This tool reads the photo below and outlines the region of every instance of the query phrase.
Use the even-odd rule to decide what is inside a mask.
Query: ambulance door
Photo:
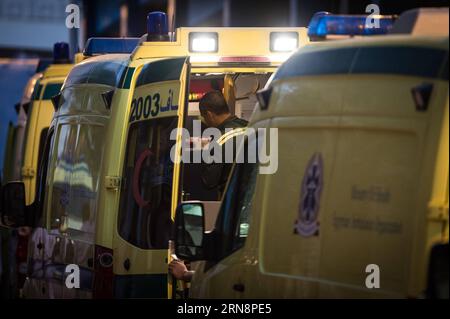
[[[95,211],[102,160],[102,150],[101,146],[104,141],[104,134],[108,119],[103,116],[77,116],[59,117],[54,134],[53,147],[48,168],[44,209],[48,219],[47,229],[43,230],[40,246],[42,250],[42,293],[48,298],[91,298],[92,294],[94,275],[94,263],[96,218]],[[79,276],[79,287],[75,289],[68,284],[67,277],[70,269],[76,269]],[[97,94],[96,88],[90,88],[91,92],[96,92],[89,95],[91,105],[101,105],[101,94]]]
[[[175,149],[177,128],[182,128],[187,104],[186,95],[190,70],[188,57],[160,59],[148,63],[136,69],[131,85],[133,91],[131,105],[128,117],[128,130],[123,165],[117,224],[114,240],[114,285],[115,297],[124,298],[168,298],[168,243],[176,207],[181,199],[179,181],[180,165],[177,161],[181,149]]]
[[[202,261],[194,263],[195,274],[191,282],[190,297],[195,298],[229,298],[233,299],[244,298],[249,287],[252,283],[245,277],[244,268],[255,262],[254,259],[249,258],[249,244],[247,240],[249,233],[252,209],[254,200],[259,169],[256,155],[257,149],[257,141],[255,134],[251,135],[249,127],[247,138],[238,139],[239,149],[233,169],[229,177],[227,187],[225,191],[214,228],[210,235],[211,241],[216,256],[215,260]]]
[[[26,189],[26,202],[29,206],[34,201],[35,195],[37,168],[38,162],[41,155],[43,144],[48,131],[49,126],[53,116],[54,108],[51,101],[51,97],[59,93],[62,85],[62,79],[58,82],[48,82],[42,84],[42,98],[34,103],[31,111],[30,120],[30,126],[26,142],[27,153],[26,152],[24,165],[22,169],[22,175]]]

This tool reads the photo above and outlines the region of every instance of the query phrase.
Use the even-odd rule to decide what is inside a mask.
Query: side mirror
[[[10,182],[6,184],[2,187],[1,194],[1,218],[3,225],[11,227],[20,227],[26,225],[26,212],[25,195],[25,191],[24,182]]]
[[[203,242],[205,227],[204,210],[203,203],[196,201],[195,201],[181,203],[177,208],[175,220],[175,254],[182,259],[192,261],[203,259]]]

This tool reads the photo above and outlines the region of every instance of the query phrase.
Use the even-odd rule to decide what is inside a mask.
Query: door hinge
[[[448,222],[449,218],[449,208],[448,203],[446,204],[438,204],[430,203],[428,209],[428,220],[437,221]]]
[[[36,174],[36,170],[32,167],[22,167],[21,173],[23,178],[31,178],[35,176]]]
[[[116,190],[120,188],[121,180],[121,178],[117,176],[106,176],[105,179],[105,187],[108,189],[112,190]]]

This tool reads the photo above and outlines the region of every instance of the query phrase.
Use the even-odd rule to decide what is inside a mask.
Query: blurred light
[[[218,52],[218,34],[214,32],[206,32],[202,33],[194,32],[189,33],[189,51],[194,52],[199,52],[203,53],[210,52]]]
[[[86,56],[91,56],[104,54],[117,53],[132,53],[135,48],[139,42],[139,38],[91,38],[87,40],[83,54]]]
[[[270,50],[274,52],[290,52],[294,50],[298,47],[298,33],[296,32],[271,32],[270,37]]]
[[[54,44],[53,53],[53,63],[58,64],[70,63],[69,52],[69,44],[65,42],[58,42]]]
[[[282,63],[284,62],[290,57],[293,52],[289,52],[291,53],[285,53],[271,54],[269,57],[271,62],[274,63]]]
[[[219,60],[219,56],[215,55],[194,55],[190,56],[190,61],[193,63],[217,63]]]
[[[219,60],[219,64],[270,64],[270,59],[266,57],[250,56],[244,56],[240,57],[221,57]]]
[[[154,12],[150,12],[147,17],[147,41],[165,41],[169,40],[168,28],[167,15],[163,12],[156,11]]]
[[[328,12],[317,12],[312,18],[308,27],[308,36],[313,39],[324,38],[328,35],[343,35],[354,36],[358,35],[362,36],[379,35],[386,34],[392,27],[395,20],[395,16],[388,16],[378,15],[374,16],[360,15],[333,15]],[[378,21],[379,23],[379,27],[366,27],[366,19]]]
[[[120,7],[120,36],[122,37],[126,37],[128,34],[128,23],[129,11],[128,4],[122,4]]]
[[[212,38],[194,38],[192,42],[192,47],[193,51],[202,52],[210,52],[215,50],[215,40]]]

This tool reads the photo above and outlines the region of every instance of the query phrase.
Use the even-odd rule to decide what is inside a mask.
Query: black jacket
[[[218,163],[204,164],[204,168],[202,174],[202,181],[207,188],[212,189],[216,189],[218,193],[217,199],[220,199],[225,187],[233,164],[225,162],[225,149],[227,144],[233,143],[233,157],[235,160],[238,147],[237,143],[238,143],[237,137],[232,133],[235,132],[244,132],[238,129],[245,128],[248,124],[248,122],[235,116],[231,116],[217,127],[221,132],[222,134],[221,138],[217,141],[221,147],[222,153],[222,162]],[[226,132],[226,129],[233,129],[234,132]]]

